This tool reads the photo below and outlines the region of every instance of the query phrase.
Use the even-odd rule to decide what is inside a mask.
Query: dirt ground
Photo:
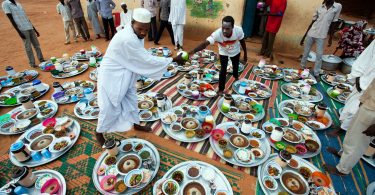
[[[65,53],[72,54],[82,49],[89,50],[91,45],[97,46],[100,51],[105,51],[109,43],[103,39],[96,39],[90,27],[90,34],[94,41],[84,42],[81,38],[77,44],[73,42],[69,45],[64,45],[65,39],[62,19],[56,12],[56,5],[58,1],[44,0],[19,0],[34,26],[40,33],[39,41],[45,60],[53,56],[60,57]],[[23,46],[23,42],[12,26],[5,14],[1,10],[0,17],[0,25],[2,29],[0,32],[0,76],[6,75],[5,67],[9,65],[13,66],[18,72],[28,68],[28,60]],[[63,82],[81,79],[89,80],[89,72],[94,69],[91,68],[83,74],[72,78],[62,80],[54,79],[50,73],[39,71],[40,74],[38,78],[43,82],[49,84],[51,88],[47,94],[42,99],[50,99],[53,91],[52,83],[56,81]],[[261,40],[258,38],[247,39],[248,57],[248,63],[253,64],[257,64],[260,58],[256,53],[259,52]],[[298,67],[299,62],[298,59],[299,54],[291,54],[292,58],[288,55],[281,56],[276,54],[273,63],[278,65],[292,67]],[[0,136],[0,141],[3,145],[0,148],[0,155],[5,154],[10,146],[18,136]],[[160,42],[163,46],[167,46],[172,49],[173,47],[170,42],[166,29]],[[197,45],[200,41],[184,40],[184,49],[188,51]],[[59,106],[59,113],[61,113],[66,109],[72,112],[73,105]],[[11,110],[11,108],[0,108],[0,115],[5,113]],[[153,46],[153,42],[145,41],[145,48]],[[207,49],[217,50],[217,46],[211,46]],[[332,52],[333,47],[327,48],[327,52]],[[3,87],[2,91],[7,90]],[[283,64],[279,63],[283,60]]]

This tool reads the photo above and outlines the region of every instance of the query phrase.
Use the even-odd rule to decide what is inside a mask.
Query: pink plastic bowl
[[[43,126],[48,127],[54,127],[56,123],[56,119],[54,118],[49,118],[45,120],[44,120],[42,124]]]
[[[47,180],[44,184],[41,189],[41,193],[47,193],[46,191],[47,189],[53,185],[56,187],[52,190],[53,191],[47,192],[50,194],[55,194],[59,191],[60,187],[59,181],[55,178],[50,178],[52,179]]]
[[[220,129],[214,129],[213,131],[212,129],[211,135],[213,138],[213,139],[217,141],[223,137],[225,133],[224,130]]]

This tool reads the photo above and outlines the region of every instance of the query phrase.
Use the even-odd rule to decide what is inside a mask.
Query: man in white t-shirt
[[[246,63],[247,59],[247,53],[246,44],[244,40],[244,33],[241,27],[234,25],[234,21],[233,17],[229,16],[225,16],[222,21],[222,27],[218,29],[209,36],[206,40],[193,50],[188,53],[191,55],[206,48],[209,44],[213,45],[216,41],[218,43],[220,58],[221,66],[219,82],[219,89],[218,94],[222,95],[225,88],[228,61],[228,57],[231,59],[233,68],[233,75],[236,81],[239,79],[239,75],[238,70],[240,58],[240,44],[244,52],[244,57],[243,59]]]

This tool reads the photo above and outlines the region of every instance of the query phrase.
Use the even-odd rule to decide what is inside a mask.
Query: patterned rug
[[[78,119],[71,114],[65,113],[65,114],[78,120],[81,126],[81,131],[80,136],[77,142],[68,152],[58,159],[46,165],[35,168],[35,170],[46,169],[52,169],[57,171],[64,175],[67,185],[67,194],[99,194],[96,189],[91,178],[93,168],[97,160],[104,150],[96,144],[94,134],[96,127],[96,123],[85,121]],[[178,150],[173,150],[173,143],[165,143],[165,140],[159,138],[152,134],[143,134],[137,132],[137,137],[146,139],[154,144],[159,151],[161,162],[159,171],[156,177],[151,184],[146,187],[140,194],[152,194],[152,190],[153,184],[167,172],[173,166],[189,160],[204,160],[204,157],[193,152],[182,148]],[[233,187],[234,194],[247,194],[254,193],[254,187],[252,191],[249,187],[249,183],[245,183],[244,181],[251,181],[255,187],[256,178],[251,177],[230,167],[223,166],[214,162],[206,161],[217,166],[225,175]],[[9,155],[4,155],[0,157],[0,187],[7,183],[10,179],[13,165],[9,159]],[[114,134],[108,136],[113,137],[119,139],[124,139],[124,135],[115,134]],[[134,137],[136,135],[127,135],[125,136]]]
[[[327,163],[335,165],[340,161],[338,159],[324,149],[329,146],[339,149],[341,148],[344,135],[336,138],[327,137],[326,132],[331,130],[335,126],[340,126],[338,110],[344,106],[344,105],[333,100],[327,95],[326,91],[330,86],[320,81],[315,87],[322,93],[324,97],[323,102],[327,104],[330,109],[329,112],[334,122],[334,126],[324,131],[317,132],[322,144],[322,153],[315,157],[308,160],[322,171],[322,164]],[[353,169],[350,175],[345,177],[340,177],[333,175],[329,175],[337,192],[343,194],[351,194],[349,193],[360,194],[365,193],[366,186],[373,181],[375,181],[375,172],[372,166],[361,160]],[[148,91],[158,92],[166,94],[172,100],[174,107],[185,103],[193,105],[206,105],[210,107],[217,124],[231,120],[223,116],[218,109],[217,104],[218,97],[205,101],[192,101],[180,95],[177,90],[176,86],[183,81],[184,73],[180,73],[173,78],[161,81]],[[277,108],[278,104],[282,101],[290,98],[281,92],[280,86],[285,82],[281,81],[272,81],[259,78],[252,73],[253,66],[247,65],[244,71],[241,73],[240,78],[258,81],[265,84],[271,88],[273,93],[272,97],[264,101],[260,101],[265,109],[266,113],[266,117],[257,123],[253,125],[260,128],[263,123],[273,117],[280,117]],[[176,144],[180,146],[204,155],[209,158],[230,166],[253,176],[257,176],[257,168],[246,168],[235,166],[223,160],[215,154],[210,145],[208,140],[197,143],[185,143],[174,140]],[[145,124],[152,127],[154,134],[166,139],[172,139],[163,130],[161,121],[151,122]],[[234,93],[232,89],[232,85],[234,81],[233,77],[228,76],[225,89],[225,93]],[[262,194],[262,190],[258,186],[257,193]],[[213,65],[207,65],[206,68],[213,68]],[[215,83],[215,88],[219,85]]]

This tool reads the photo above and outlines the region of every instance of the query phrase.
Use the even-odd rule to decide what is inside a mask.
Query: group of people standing
[[[159,45],[159,41],[162,34],[165,28],[167,28],[171,39],[171,43],[175,46],[175,50],[179,49],[183,49],[183,40],[184,26],[186,23],[186,0],[141,0],[141,7],[147,9],[151,14],[151,26],[150,30],[148,34],[148,41],[154,41],[154,45]],[[156,18],[158,9],[159,11],[160,20],[160,24],[159,31],[157,29]]]
[[[57,5],[57,13],[60,14],[64,23],[65,35],[66,39],[65,44],[70,44],[70,31],[73,35],[74,41],[77,42],[77,37],[81,35],[84,41],[92,41],[84,15],[84,14],[80,0],[59,0],[59,3]],[[101,38],[103,31],[99,21],[98,12],[101,16],[106,40],[109,41],[113,37],[116,32],[113,19],[112,12],[116,5],[112,0],[87,0],[87,14],[92,26],[97,39]],[[109,35],[111,30],[111,36]]]

